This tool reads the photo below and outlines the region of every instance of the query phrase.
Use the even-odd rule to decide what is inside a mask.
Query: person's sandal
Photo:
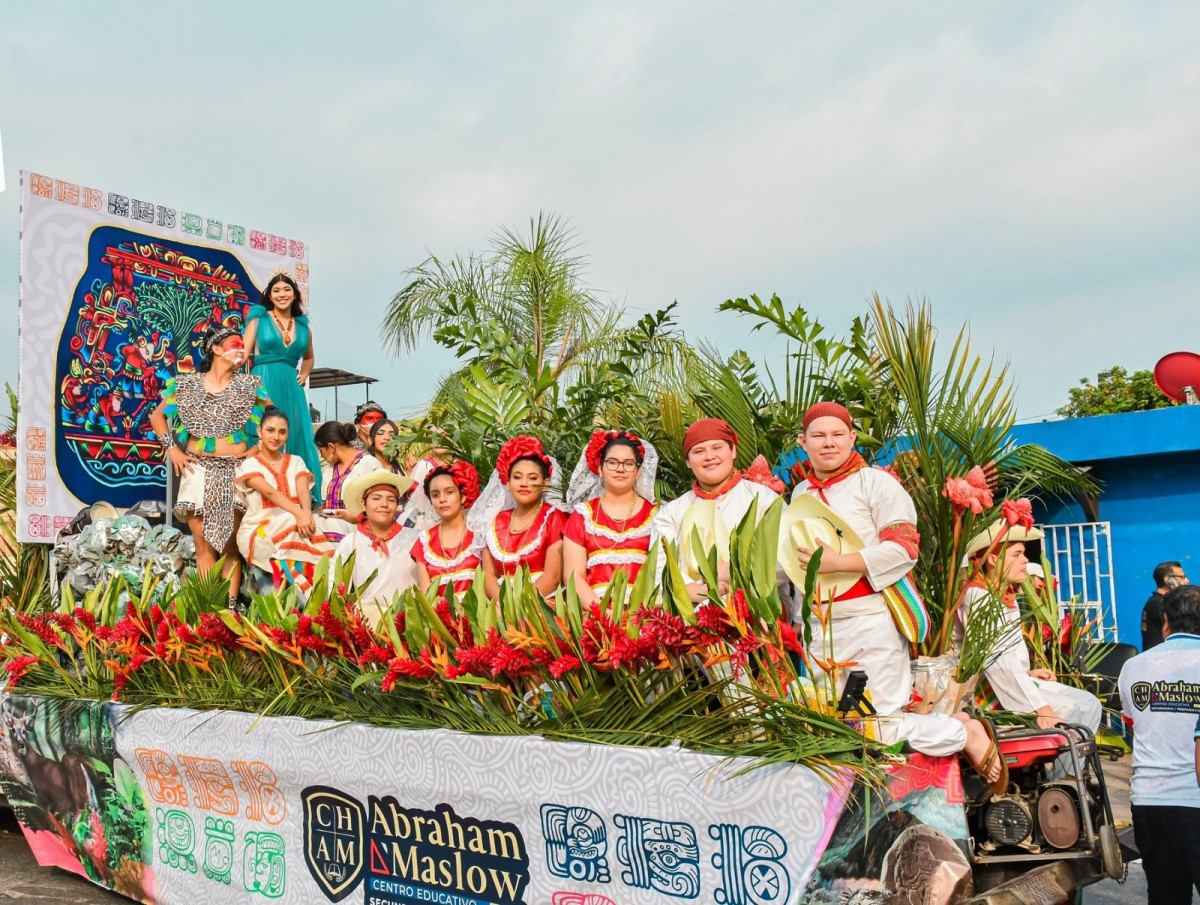
[[[999,741],[993,723],[985,717],[979,717],[979,721],[984,728],[990,740],[989,748],[980,762],[972,762],[972,767],[988,786],[993,797],[1003,795],[1008,789],[1009,777],[1006,760],[1000,748]],[[998,760],[1000,765],[1000,773],[994,781],[988,781],[987,774],[994,761]]]

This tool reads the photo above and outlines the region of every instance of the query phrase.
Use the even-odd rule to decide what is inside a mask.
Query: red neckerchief
[[[1005,590],[1001,596],[1002,602],[1007,609],[1015,609],[1017,605],[1017,593],[1015,588],[1010,585]],[[981,573],[977,573],[968,583],[967,587],[973,587],[982,589],[990,593],[994,590],[988,582],[987,578]]]
[[[719,487],[712,491],[706,491],[701,488],[698,482],[694,481],[692,487],[692,491],[697,498],[705,500],[714,500],[724,495],[736,486],[742,481],[743,477],[740,472],[734,471],[732,475],[723,483]]]
[[[394,523],[386,537],[381,539],[371,530],[368,524],[366,514],[362,513],[359,518],[357,530],[370,540],[372,549],[387,558],[390,554],[388,544],[393,539],[403,530],[399,523]]]
[[[817,477],[810,463],[806,461],[797,464],[796,469],[802,479],[807,481],[812,489],[819,491],[840,482],[860,470],[869,467],[867,462],[856,450],[852,450],[846,462],[827,478],[823,479]]]

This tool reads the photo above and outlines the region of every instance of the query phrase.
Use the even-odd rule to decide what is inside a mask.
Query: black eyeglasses
[[[617,472],[622,472],[634,470],[638,467],[636,460],[620,460],[608,458],[603,461],[604,466],[610,470]]]

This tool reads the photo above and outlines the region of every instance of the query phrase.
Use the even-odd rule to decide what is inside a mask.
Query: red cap
[[[700,443],[712,440],[724,440],[734,445],[738,445],[738,437],[731,427],[724,420],[712,418],[697,420],[687,429],[683,441],[683,450],[685,457],[692,447]]]
[[[852,418],[848,410],[839,403],[825,401],[814,404],[807,409],[802,418],[802,429],[806,431],[812,421],[822,417],[835,417],[842,421],[849,429],[853,430]]]

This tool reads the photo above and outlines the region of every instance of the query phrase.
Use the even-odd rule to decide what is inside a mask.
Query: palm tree
[[[456,328],[464,311],[469,310],[482,322],[495,322],[517,346],[528,347],[537,361],[550,365],[552,379],[559,380],[578,368],[614,330],[625,310],[602,301],[581,283],[585,261],[579,254],[575,233],[562,218],[541,212],[531,223],[527,237],[503,226],[494,234],[488,254],[457,256],[446,263],[433,256],[407,272],[410,282],[392,298],[381,327],[386,344],[396,354],[415,349],[420,342],[447,327]]]
[[[632,426],[626,418],[643,410],[642,399],[668,389],[682,393],[701,358],[674,325],[670,307],[630,322],[627,308],[595,294],[583,284],[584,263],[574,232],[562,218],[544,212],[531,221],[527,236],[501,226],[486,253],[457,256],[447,262],[433,256],[406,272],[410,282],[390,301],[381,330],[386,344],[397,355],[431,338],[454,351],[461,364],[441,382],[424,415],[408,425],[400,444],[414,449],[427,444],[431,425],[447,430],[449,445],[484,469],[493,459],[503,438],[522,432],[539,434],[567,464],[578,454],[593,426]]]

